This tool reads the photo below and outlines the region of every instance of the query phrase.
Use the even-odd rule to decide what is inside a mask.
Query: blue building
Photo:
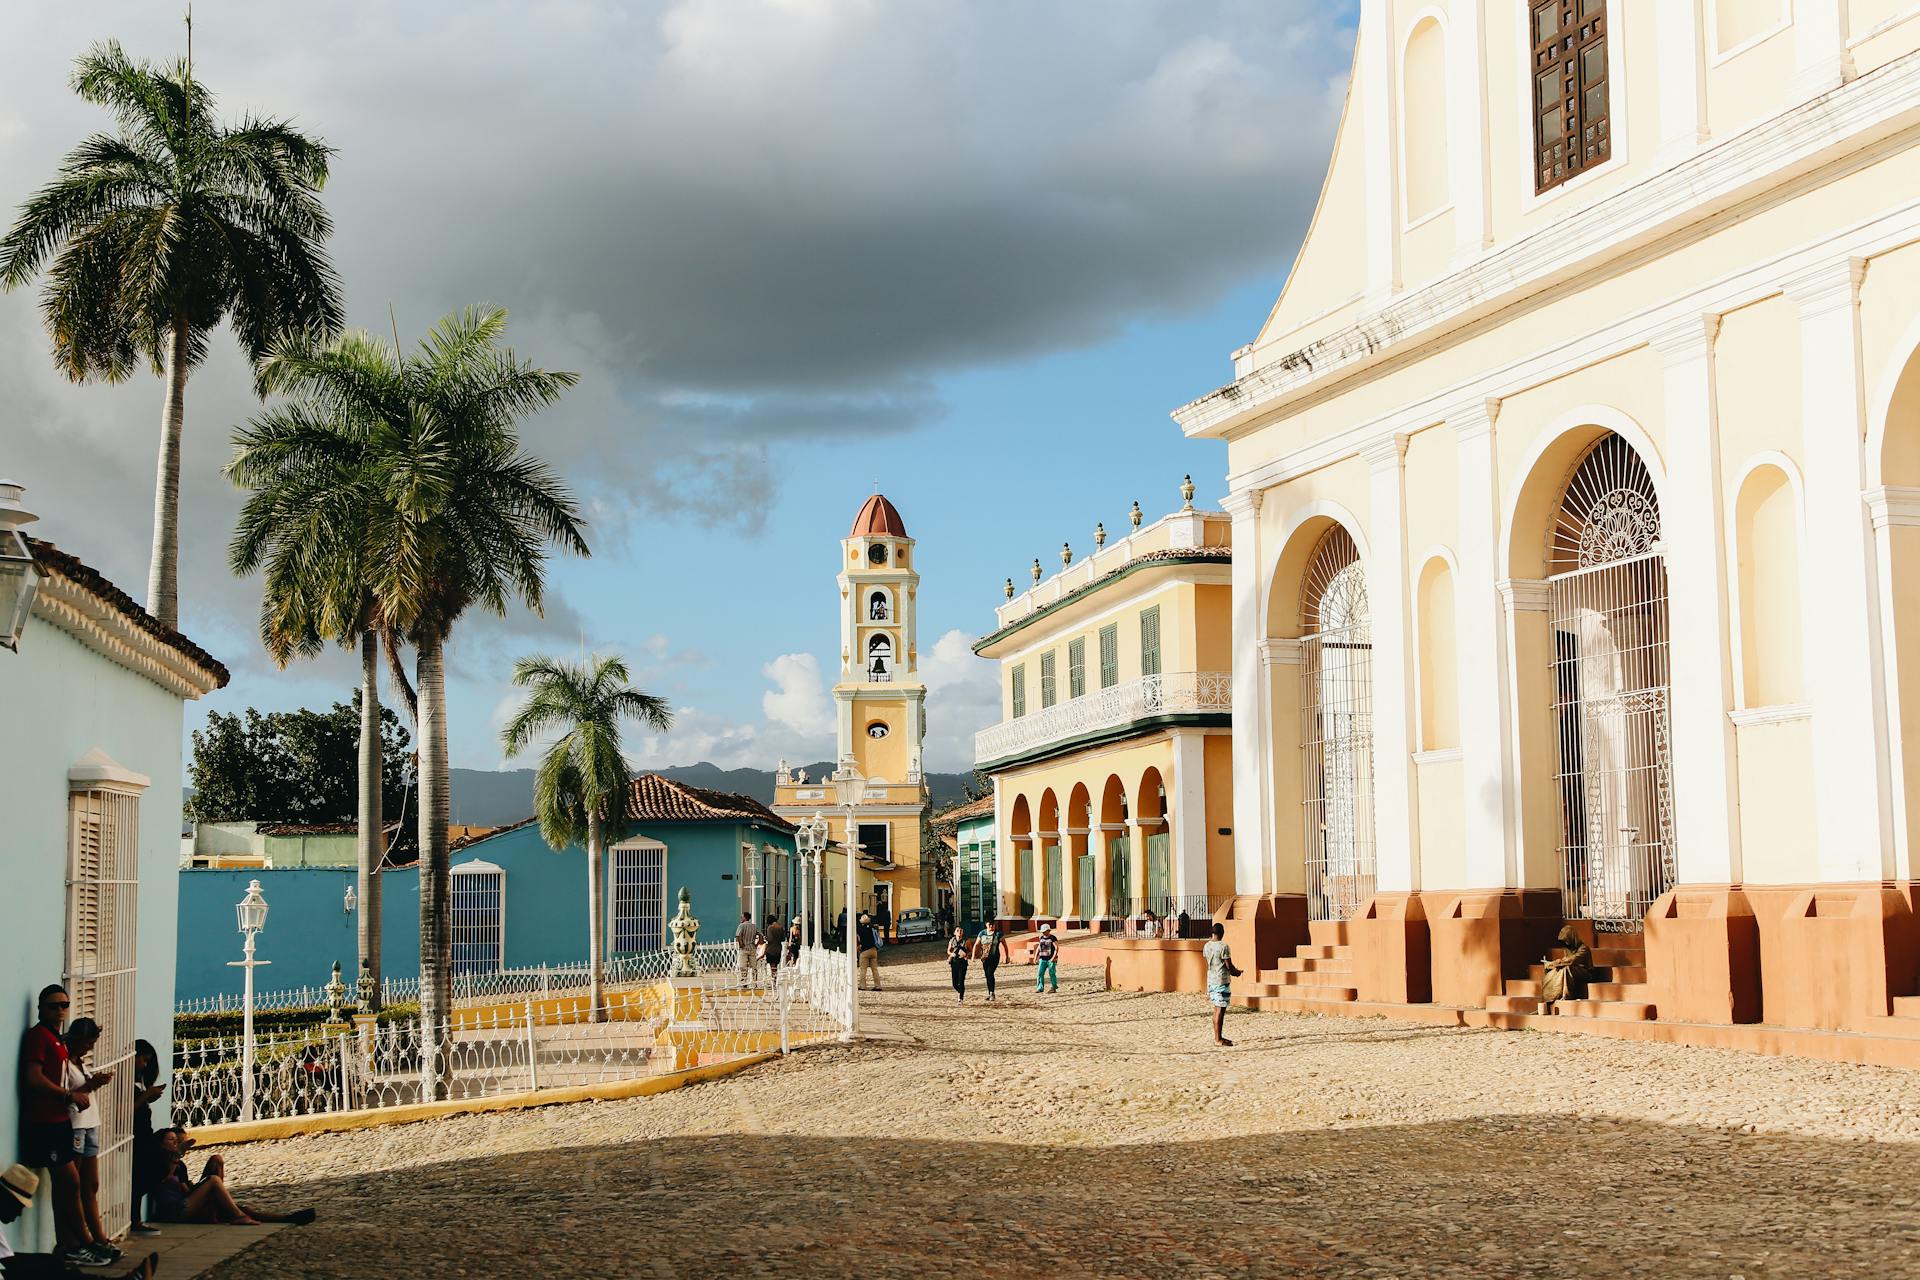
[[[165,1062],[171,1053],[176,869],[181,839],[183,705],[227,684],[226,668],[73,555],[17,532],[28,519],[18,486],[0,483],[0,644],[0,705],[0,812],[5,821],[0,926],[7,961],[0,989],[8,1013],[0,1044],[0,1135],[18,1133],[18,1052],[21,1033],[35,1020],[38,989],[58,981],[70,990],[72,1016],[94,1018],[104,1030],[91,1064],[117,1070],[121,1099],[103,1107],[102,1211],[109,1231],[126,1226],[131,1135],[130,1062],[136,1037],[152,1041]],[[52,1237],[44,1189],[39,1202],[7,1236],[18,1249],[48,1248]],[[235,920],[229,906],[223,926],[232,935]]]
[[[753,799],[642,774],[630,784],[625,831],[607,850],[605,936],[612,955],[654,952],[666,947],[665,924],[682,885],[690,889],[703,943],[731,941],[742,910],[789,919],[798,909],[794,827]],[[357,965],[355,905],[348,900],[352,868],[180,870],[176,995],[183,1000],[239,995],[242,978],[227,962],[239,955],[233,912],[250,879],[259,879],[271,911],[256,952],[274,965],[255,979],[263,990],[320,987],[337,960],[350,982]],[[581,845],[553,851],[532,819],[455,844],[451,860],[453,957],[456,975],[584,962],[588,950],[587,861]],[[417,865],[383,869],[382,948],[384,973],[394,979],[418,975],[419,881]]]

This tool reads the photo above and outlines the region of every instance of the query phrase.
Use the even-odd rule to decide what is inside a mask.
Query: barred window
[[[94,1018],[102,1035],[88,1062],[89,1068],[127,1074],[134,1046],[140,796],[118,788],[76,785],[69,795],[68,911],[64,983],[70,996],[72,1016]],[[125,1090],[102,1090],[98,1095],[102,1167],[101,1208],[109,1232],[124,1229],[132,1216],[129,1192],[132,1133],[131,1093]]]
[[[1118,680],[1118,624],[1109,624],[1101,628],[1099,633],[1100,687],[1104,689],[1114,686]]]
[[[1057,700],[1056,657],[1054,651],[1048,651],[1041,656],[1040,681],[1041,705],[1043,709],[1052,707]]]
[[[1069,699],[1081,697],[1085,693],[1086,681],[1086,651],[1085,638],[1074,638],[1069,645]]]
[[[1610,158],[1609,87],[1605,0],[1535,0],[1531,7],[1532,67],[1536,154],[1536,192],[1544,192]]]
[[[611,850],[613,915],[611,933],[613,951],[617,954],[646,954],[665,950],[665,845],[643,838],[628,844],[617,845]]]
[[[498,972],[503,966],[504,938],[504,869],[481,860],[455,866],[451,872],[452,969],[455,975]]]

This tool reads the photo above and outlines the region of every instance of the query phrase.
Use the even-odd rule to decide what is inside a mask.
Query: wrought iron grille
[[[1371,709],[1371,633],[1365,570],[1348,532],[1336,525],[1323,536],[1310,559],[1303,586],[1302,615],[1308,634],[1303,637],[1302,714],[1303,795],[1308,906],[1312,920],[1338,920],[1353,915],[1373,894],[1376,880]]]
[[[1668,598],[1657,496],[1644,464],[1622,438],[1608,434],[1586,455],[1569,481],[1549,547],[1549,606],[1554,645],[1552,694],[1558,761],[1555,781],[1561,810],[1560,845],[1564,915],[1632,929],[1641,928],[1647,909],[1675,880],[1668,656]]]
[[[665,946],[664,924],[666,915],[665,874],[666,848],[658,844],[640,844],[612,848],[613,916],[611,934],[613,950],[617,955],[662,951]]]
[[[114,790],[72,791],[69,802],[68,924],[64,981],[75,1017],[92,1017],[102,1030],[98,1042],[85,1064],[91,1072],[114,1070],[117,1080],[130,1080],[134,1038],[140,798]],[[132,1102],[130,1088],[112,1087],[94,1094],[100,1117],[100,1204],[102,1223],[111,1235],[123,1231],[131,1220]]]
[[[473,862],[454,867],[451,877],[452,972],[456,975],[498,972],[503,966],[504,950],[505,873],[501,868],[485,862]]]

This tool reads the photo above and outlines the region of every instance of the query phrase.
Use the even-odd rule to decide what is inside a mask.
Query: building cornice
[[[42,579],[33,603],[34,617],[64,632],[89,649],[183,699],[197,699],[225,686],[229,679],[225,668],[209,659],[209,666],[190,657],[175,645],[153,635],[133,621],[115,603],[54,569]],[[43,570],[48,568],[43,558],[38,558]]]
[[[1867,490],[1863,495],[1872,525],[1876,529],[1891,527],[1920,527],[1920,488],[1901,486],[1885,486]]]
[[[1126,578],[1145,570],[1195,565],[1231,565],[1231,548],[1210,546],[1147,553],[1131,560],[1119,568],[1069,592],[976,641],[972,647],[976,655],[989,656],[985,651],[1036,623],[1044,620],[1072,605],[1085,600]]]
[[[1662,239],[1723,214],[1728,208],[1802,175],[1829,159],[1844,164],[1870,142],[1911,129],[1920,121],[1920,51],[1722,141],[1419,289],[1401,295],[1371,313],[1174,411],[1173,417],[1187,436],[1223,438],[1337,381],[1444,337],[1472,320],[1512,306],[1526,296],[1606,268],[1624,269],[1628,248]]]

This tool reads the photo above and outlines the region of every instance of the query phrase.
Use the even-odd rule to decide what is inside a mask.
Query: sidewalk
[[[134,1238],[121,1242],[129,1266],[149,1252],[160,1256],[159,1274],[169,1280],[186,1280],[203,1274],[219,1264],[244,1252],[268,1237],[286,1228],[288,1224],[264,1224],[256,1226],[227,1226],[203,1224],[163,1224],[161,1237]],[[89,1273],[103,1275],[118,1273],[121,1267]]]

